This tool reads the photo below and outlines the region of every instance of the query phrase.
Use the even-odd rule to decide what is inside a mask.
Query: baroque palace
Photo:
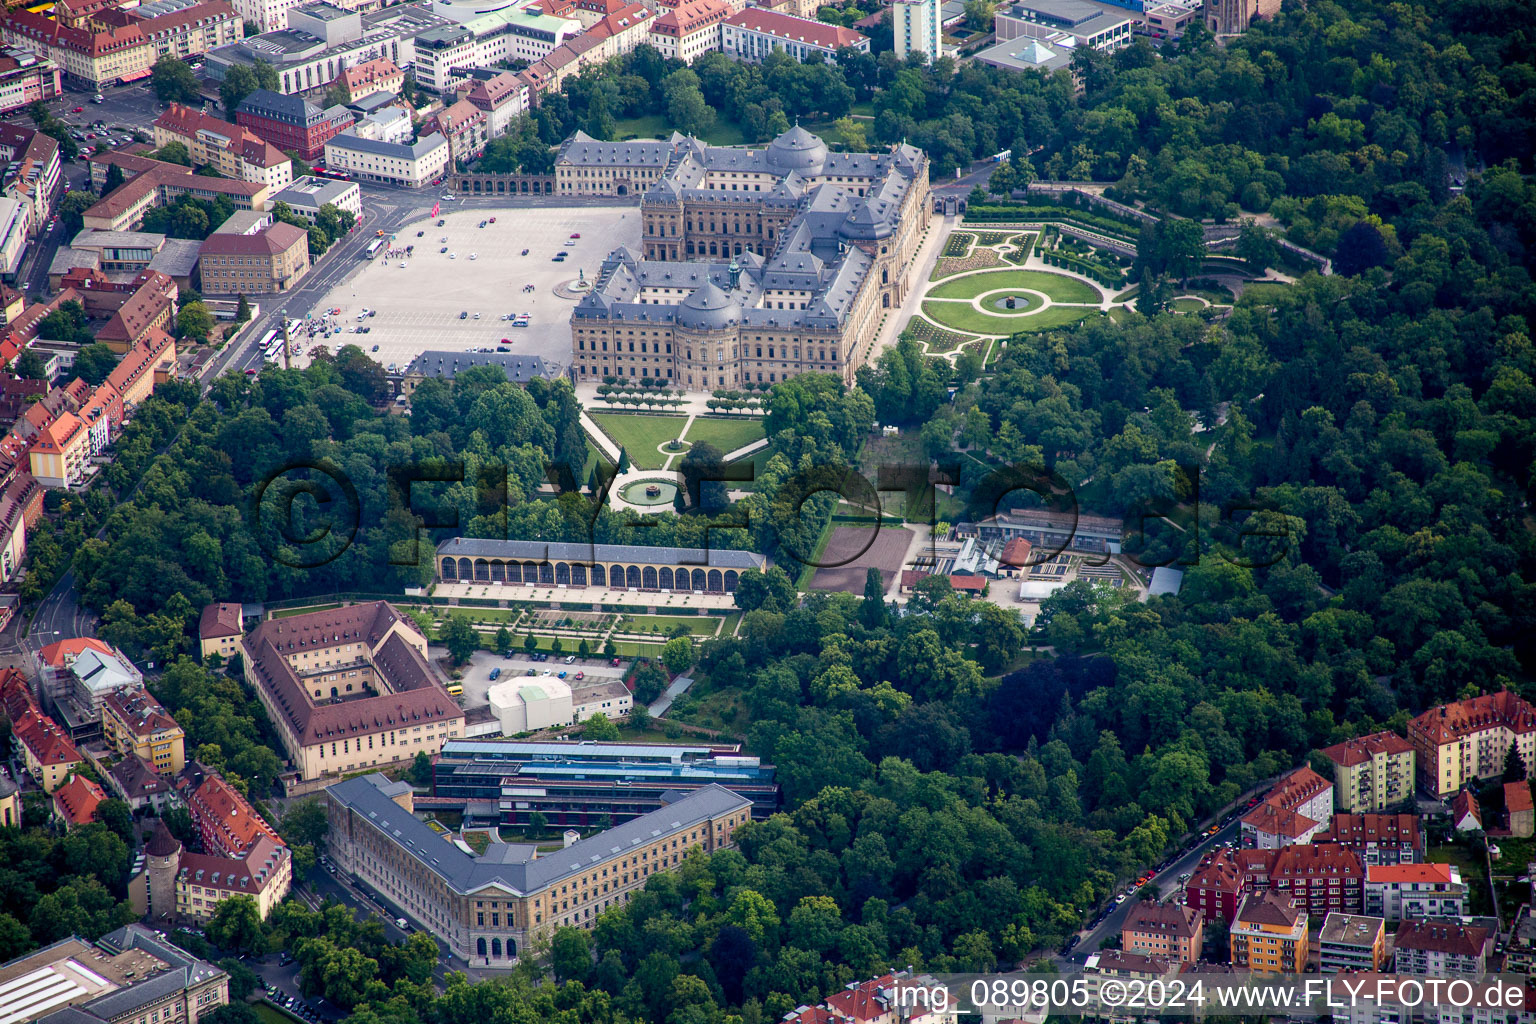
[[[913,146],[897,145],[882,153],[832,153],[822,140],[796,125],[764,148],[713,147],[676,133],[668,140],[609,143],[578,133],[563,144],[555,165],[559,193],[567,195],[642,195],[643,254],[622,247],[612,252],[572,315],[573,368],[580,379],[653,378],[690,391],[768,385],[809,370],[838,373],[849,385],[871,354],[882,312],[899,306],[909,292],[911,264],[930,216],[927,157]]]

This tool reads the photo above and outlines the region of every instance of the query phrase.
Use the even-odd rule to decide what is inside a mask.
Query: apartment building
[[[167,711],[144,689],[115,691],[104,698],[101,705],[103,738],[111,749],[122,757],[137,756],[152,764],[157,774],[178,774],[185,766],[184,731]]]
[[[760,62],[773,52],[781,51],[803,63],[811,54],[833,63],[842,49],[868,53],[870,44],[869,38],[852,29],[756,7],[748,7],[721,22],[721,51],[734,59],[755,63]]]
[[[1515,744],[1528,770],[1536,761],[1536,708],[1510,691],[1503,691],[1435,707],[1409,721],[1408,739],[1414,749],[1419,783],[1426,792],[1446,800],[1466,785],[1501,774],[1509,747]]]
[[[419,750],[434,756],[448,738],[463,736],[464,714],[426,662],[426,641],[408,619],[389,604],[381,601],[269,620],[252,630],[242,641],[246,682],[255,689],[290,757],[304,780],[344,774],[412,759]]]
[[[1465,915],[1468,887],[1462,881],[1458,866],[1445,864],[1408,864],[1371,867],[1367,869],[1364,891],[1366,913],[1383,917],[1389,922],[1418,918],[1446,917],[1455,918]]]
[[[220,968],[191,956],[141,924],[129,924],[90,943],[74,935],[0,966],[0,1007],[8,1008],[7,1024],[30,1024],[45,1018],[75,1024],[146,1024],[153,1021],[198,1024],[200,1018],[228,1002],[228,974]]]
[[[61,194],[63,179],[62,163],[57,140],[32,128],[0,122],[0,160],[6,161],[4,169],[0,174],[0,194],[22,203],[27,209],[27,232],[35,237],[41,232],[53,214],[55,198]]]
[[[283,222],[276,222],[253,234],[215,232],[204,241],[199,253],[199,268],[203,293],[219,295],[247,295],[272,294],[291,291],[310,269],[308,233],[299,227]]]
[[[1412,814],[1357,814],[1335,813],[1328,829],[1315,837],[1317,843],[1338,843],[1357,852],[1367,866],[1422,862],[1424,858],[1425,846],[1419,818]]]
[[[296,151],[303,160],[312,161],[323,155],[326,142],[355,123],[354,117],[344,107],[335,106],[325,110],[297,95],[287,95],[262,89],[249,94],[236,108],[236,122],[284,152]]]
[[[604,909],[625,903],[656,872],[676,869],[693,849],[709,853],[731,847],[735,830],[750,819],[750,801],[714,785],[692,793],[660,809],[544,856],[531,846],[501,843],[479,857],[446,843],[415,816],[412,787],[371,774],[348,778],[324,790],[330,818],[329,849],[337,865],[378,890],[419,925],[445,943],[455,957],[475,965],[507,964],[534,940],[561,926],[590,928]]]
[[[1129,952],[1173,958],[1182,962],[1193,963],[1200,959],[1203,942],[1203,920],[1198,912],[1192,908],[1171,903],[1161,905],[1148,901],[1139,901],[1128,913],[1122,925],[1121,934],[1122,948]]]
[[[1313,916],[1321,917],[1332,911],[1359,914],[1364,907],[1364,885],[1367,869],[1358,853],[1336,843],[1290,846],[1278,851],[1243,851],[1251,859],[1243,866],[1252,886],[1257,889],[1269,888],[1283,896],[1292,899]],[[1270,854],[1267,872],[1260,866],[1257,854]]]
[[[154,141],[157,149],[175,141],[185,145],[194,164],[207,164],[225,176],[265,185],[274,193],[286,187],[292,182],[292,162],[284,153],[249,130],[178,103],[172,103],[153,124]]]
[[[905,61],[910,53],[922,53],[930,64],[943,57],[943,17],[941,0],[895,0],[890,8],[894,33],[894,48],[896,55]]]
[[[413,143],[391,143],[363,138],[349,130],[334,137],[325,144],[325,161],[329,170],[345,172],[358,179],[415,188],[429,184],[445,175],[450,170],[450,146],[446,138],[438,133],[424,135]]]
[[[1333,764],[1336,808],[1353,814],[1378,813],[1412,798],[1415,778],[1415,754],[1413,745],[1394,733],[1384,731],[1357,738],[1326,748],[1320,752]]]
[[[457,166],[459,162],[469,162],[482,154],[489,137],[487,119],[482,111],[466,100],[462,99],[430,115],[424,126],[424,131],[440,134],[447,140],[449,148],[448,166]]]
[[[1402,921],[1394,936],[1394,966],[1398,973],[1420,976],[1481,978],[1487,971],[1489,957],[1493,953],[1496,936],[1489,929],[1465,924],[1452,920],[1411,919]]]
[[[237,895],[252,898],[263,921],[291,889],[292,860],[289,848],[263,835],[242,857],[230,858],[183,852],[176,858],[174,882],[176,911],[179,919],[201,925],[212,919],[222,901]]]
[[[107,785],[136,813],[150,813],[160,817],[168,807],[181,806],[172,779],[157,772],[152,764],[137,755],[125,757],[106,772]]]
[[[177,781],[206,853],[229,858],[243,858],[264,838],[281,844],[281,839],[273,829],[251,806],[242,794],[209,768],[194,760]]]
[[[1266,794],[1260,804],[1243,816],[1240,827],[1240,841],[1245,848],[1276,849],[1289,845],[1308,843],[1325,827],[1333,811],[1333,785],[1308,767],[1303,766],[1289,773]]]
[[[466,78],[458,87],[458,96],[480,110],[486,118],[488,135],[492,138],[505,134],[511,122],[529,109],[529,86],[510,71],[489,69],[469,69]]]
[[[1112,1024],[1127,1024],[1140,1018],[1126,1009],[1122,998],[1116,998],[1106,1003],[1100,998],[1104,983],[1111,980],[1124,984],[1137,984],[1136,991],[1172,990],[1170,986],[1185,967],[1185,963],[1177,958],[1108,949],[1088,954],[1083,970],[1084,998],[1082,1005],[1084,1019],[1108,1021]],[[1162,989],[1139,987],[1160,984]]]
[[[8,45],[25,47],[53,61],[71,81],[96,89],[121,82],[125,83],[147,78],[155,61],[164,55],[185,59],[241,40],[244,23],[229,4],[219,0],[193,5],[162,0],[129,8],[107,8],[92,15],[87,27],[70,26],[24,8],[13,8],[0,23],[0,37]]]
[[[1241,899],[1245,892],[1245,877],[1232,850],[1217,848],[1206,854],[1192,873],[1185,887],[1185,905],[1198,912],[1207,923],[1219,921],[1225,925],[1230,923],[1235,916]]]
[[[381,57],[355,65],[344,70],[333,83],[343,85],[351,103],[375,94],[398,95],[404,84],[404,72],[391,60]]]
[[[9,113],[29,106],[34,102],[54,99],[62,93],[62,80],[59,66],[49,58],[39,55],[29,48],[17,46],[0,51],[0,113]]]
[[[1276,893],[1256,893],[1245,897],[1230,928],[1231,966],[1256,974],[1300,974],[1305,969],[1308,955],[1308,918],[1306,912],[1289,899]]]
[[[657,17],[650,27],[650,43],[664,58],[681,60],[688,65],[705,53],[721,48],[722,25],[733,13],[728,0],[686,0]]]
[[[1385,922],[1382,918],[1330,912],[1326,917],[1318,938],[1320,969],[1324,974],[1381,970],[1386,960]]]

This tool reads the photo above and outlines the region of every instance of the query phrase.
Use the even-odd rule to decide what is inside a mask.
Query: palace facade
[[[909,293],[911,265],[930,215],[927,156],[905,144],[880,153],[831,153],[823,141],[797,125],[763,148],[712,147],[676,133],[668,140],[606,143],[578,133],[563,145],[555,165],[559,195],[642,195],[643,253],[620,247],[604,261],[592,289],[572,315],[573,368],[581,379],[653,378],[690,391],[772,384],[809,370],[837,373],[848,383],[871,356],[881,312],[899,306]]]

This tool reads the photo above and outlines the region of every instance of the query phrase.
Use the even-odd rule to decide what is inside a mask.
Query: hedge
[[[1046,251],[1041,254],[1042,260],[1048,265],[1070,269],[1089,277],[1101,284],[1110,287],[1117,287],[1125,282],[1126,277],[1123,271],[1116,268],[1109,268],[1102,265],[1074,255],[1060,252]]]
[[[1073,224],[1092,231],[1127,241],[1134,241],[1139,233],[1139,224],[1131,231],[1132,225],[1096,213],[1058,206],[1015,204],[968,205],[965,217],[967,222],[990,222],[1023,221],[1038,222],[1057,221]]]

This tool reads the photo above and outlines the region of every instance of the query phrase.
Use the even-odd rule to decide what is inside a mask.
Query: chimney
[[[580,837],[579,831],[572,829],[564,830],[563,837],[563,848],[567,848],[579,841]]]

